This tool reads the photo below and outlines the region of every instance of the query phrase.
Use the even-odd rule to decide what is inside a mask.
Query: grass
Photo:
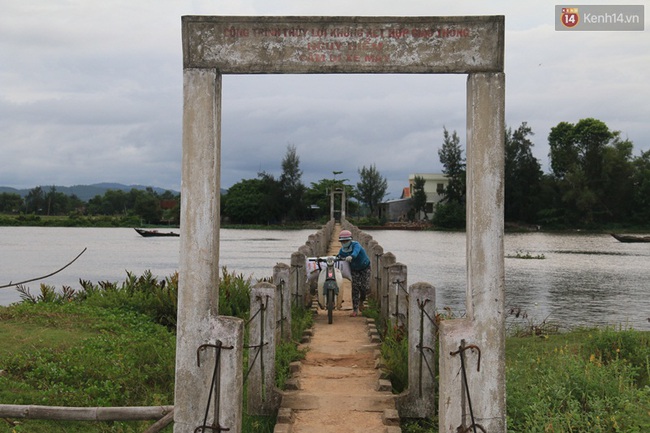
[[[152,323],[148,317],[137,313],[73,304],[25,303],[0,309],[0,368],[6,372],[0,376],[0,401],[4,404],[30,404],[60,406],[97,406],[166,405],[173,401],[175,336],[163,326]],[[13,424],[9,430],[0,431],[23,432],[79,432],[83,431],[112,432],[143,431],[147,422],[120,423],[54,422],[35,420],[7,421],[5,427]]]
[[[650,431],[650,384],[647,377],[650,366],[650,334],[639,331],[607,328],[608,329],[578,330],[545,338],[509,338],[506,345],[506,365],[509,431],[516,432],[643,432]]]
[[[146,272],[140,278],[130,274],[123,283],[85,282],[81,291],[55,291],[52,287],[42,286],[40,295],[23,291],[23,302],[7,307],[0,307],[0,404],[68,406],[142,406],[173,405],[175,366],[175,315],[177,275],[160,280]],[[100,432],[120,433],[143,432],[153,421],[125,422],[85,422],[30,420],[0,420],[0,432],[61,433]],[[250,280],[223,269],[220,285],[220,314],[236,314],[245,320],[249,316]],[[289,363],[304,358],[295,341],[279,344],[276,353],[276,384],[281,388],[289,375]],[[247,416],[244,409],[242,432],[272,433],[275,423],[274,417]],[[309,310],[295,308],[292,312],[292,333],[299,338],[303,330],[311,326],[312,316]],[[174,427],[168,426],[162,432],[169,433]],[[244,369],[248,366],[245,352]]]
[[[529,327],[533,332],[518,332],[506,339],[506,360],[507,416],[508,432],[515,433],[623,432],[641,433],[650,431],[650,333],[621,328],[579,329],[564,333],[552,332],[554,328],[542,325]],[[406,334],[400,329],[383,329],[382,355],[396,393],[406,389],[408,380],[406,367]],[[404,420],[402,427],[403,433],[432,433],[438,431],[438,419]],[[363,314],[373,318],[373,312],[366,310]]]

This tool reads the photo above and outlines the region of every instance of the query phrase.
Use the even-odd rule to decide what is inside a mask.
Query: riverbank
[[[64,216],[20,215],[0,214],[0,227],[92,227],[103,228],[112,227],[131,228],[136,227],[156,229],[178,229],[178,225],[152,224],[146,224],[137,217],[127,216],[84,216],[80,215]],[[630,234],[650,234],[650,226],[624,226],[616,225],[587,228],[554,228],[535,225],[506,222],[504,228],[506,233],[526,233],[537,232],[556,233],[607,234],[611,233]],[[365,219],[359,220],[349,219],[362,230],[439,231],[444,232],[463,231],[436,228],[429,221],[405,222],[368,223]],[[284,224],[250,225],[242,224],[222,223],[221,228],[244,230],[297,230],[308,229],[319,230],[323,225],[325,221],[303,221]]]
[[[168,328],[151,322],[146,316],[117,308],[93,307],[68,302],[59,304],[24,304],[0,308],[0,404],[35,404],[61,406],[173,405],[175,336]],[[514,431],[531,431],[535,428],[558,432],[581,431],[650,431],[650,387],[648,381],[650,349],[650,333],[621,329],[582,329],[560,334],[525,337],[509,337],[506,342],[507,406],[509,427]],[[14,433],[142,432],[150,422],[116,422],[112,423],[5,419]],[[437,431],[434,419],[417,422],[410,421],[403,426],[403,433]],[[246,431],[263,433],[273,431],[273,421],[249,418]],[[162,432],[172,432],[171,425]]]

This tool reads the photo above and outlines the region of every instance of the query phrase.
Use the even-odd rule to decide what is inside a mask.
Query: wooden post
[[[173,412],[173,406],[148,406],[140,407],[136,406],[128,407],[71,407],[28,405],[20,405],[2,404],[0,407],[0,418],[12,418],[35,419],[79,421],[125,421],[156,420],[160,419]]]

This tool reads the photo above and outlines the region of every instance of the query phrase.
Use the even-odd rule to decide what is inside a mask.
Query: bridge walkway
[[[380,382],[380,370],[376,368],[379,342],[372,342],[369,336],[367,318],[350,316],[352,308],[350,282],[346,280],[342,291],[343,307],[335,311],[332,325],[327,323],[327,313],[321,309],[316,316],[311,339],[305,346],[309,350],[293,378],[298,390],[285,391],[275,433],[323,433],[346,432],[350,433],[373,432],[397,433],[401,431],[395,408],[395,398],[390,389]],[[328,254],[335,255],[339,249],[338,234],[341,229],[338,225],[333,234]]]

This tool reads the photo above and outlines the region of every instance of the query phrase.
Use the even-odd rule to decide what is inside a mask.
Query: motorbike
[[[328,324],[332,324],[333,318],[333,311],[337,303],[337,299],[342,282],[343,276],[341,270],[336,267],[336,262],[342,262],[346,261],[335,256],[327,256],[325,257],[319,257],[309,258],[308,260],[316,263],[319,271],[317,288],[318,299],[319,305],[327,309],[328,320]]]

